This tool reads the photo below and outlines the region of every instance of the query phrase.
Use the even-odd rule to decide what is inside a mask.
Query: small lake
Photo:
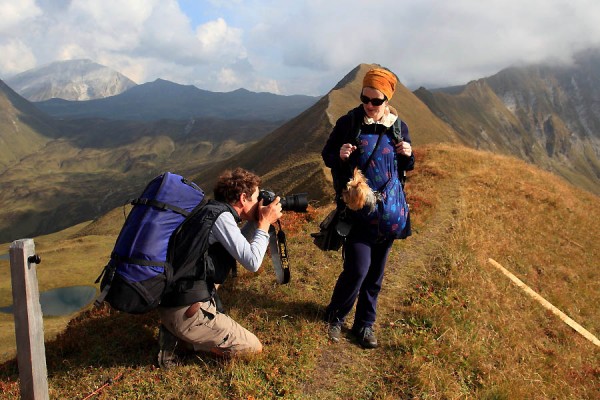
[[[71,314],[77,312],[91,303],[96,296],[96,288],[93,286],[73,286],[54,289],[40,293],[40,300],[43,316],[61,316]],[[13,313],[13,305],[6,307],[0,307],[0,312],[9,313]]]

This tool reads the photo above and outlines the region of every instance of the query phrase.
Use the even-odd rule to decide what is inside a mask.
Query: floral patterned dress
[[[381,125],[374,125],[374,133],[360,133],[358,149],[359,155],[357,159],[358,165],[367,179],[370,187],[379,194],[376,211],[370,212],[367,207],[356,213],[357,222],[364,227],[363,223],[367,225],[367,234],[370,239],[382,240],[399,237],[406,225],[408,212],[408,207],[398,175],[398,169],[394,143],[389,134],[382,134],[379,145],[375,148],[379,135],[376,130],[385,128]],[[375,149],[375,154],[371,156]],[[365,165],[368,161],[370,165]]]

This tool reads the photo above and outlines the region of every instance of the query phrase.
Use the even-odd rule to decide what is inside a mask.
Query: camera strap
[[[290,279],[289,259],[288,257],[286,239],[285,234],[281,227],[281,224],[278,220],[279,232],[272,224],[269,229],[269,248],[275,272],[277,283],[281,284],[285,284],[289,283]]]

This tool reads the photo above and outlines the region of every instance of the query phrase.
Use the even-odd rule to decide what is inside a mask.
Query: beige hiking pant
[[[162,323],[170,332],[180,339],[192,345],[194,350],[208,352],[221,356],[229,356],[252,353],[258,353],[262,351],[262,345],[256,336],[225,314],[217,312],[214,300],[200,303],[198,310],[193,316],[189,317],[185,315],[189,306],[167,308],[160,307],[159,312]]]

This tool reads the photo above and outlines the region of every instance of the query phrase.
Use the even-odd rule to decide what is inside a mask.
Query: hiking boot
[[[372,327],[368,326],[370,327],[365,327],[361,328],[357,331],[354,331],[360,345],[364,348],[372,349],[378,347],[378,343]]]
[[[158,339],[159,343],[158,364],[161,369],[167,369],[176,365],[178,360],[178,358],[175,352],[178,342],[177,338],[165,327],[161,324],[159,331]]]
[[[337,324],[329,324],[328,331],[328,339],[335,343],[339,342],[341,335],[341,325]]]

